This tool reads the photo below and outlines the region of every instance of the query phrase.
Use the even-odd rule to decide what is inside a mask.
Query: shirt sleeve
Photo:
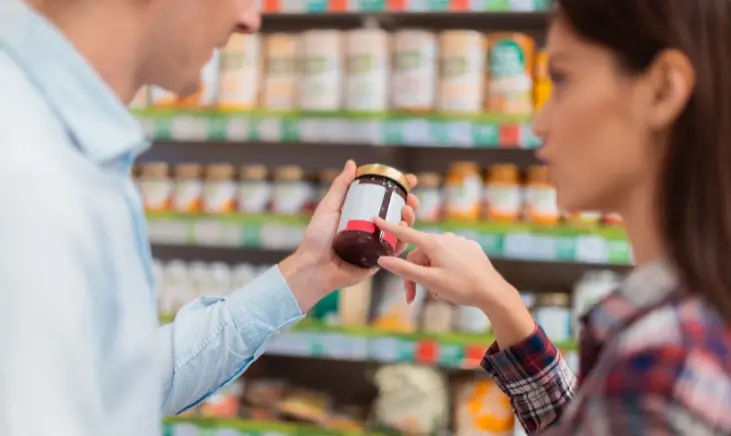
[[[493,343],[484,356],[482,366],[496,381],[501,390],[510,398],[513,409],[528,434],[544,430],[555,423],[574,396],[576,385],[576,379],[557,348],[548,338],[540,326],[536,325],[534,333],[518,344],[504,350],[500,350],[497,343]]]
[[[100,317],[108,316],[95,309],[101,296],[90,272],[100,268],[97,253],[92,253],[89,233],[77,211],[78,207],[66,194],[69,187],[30,169],[27,174],[0,164],[0,238],[3,252],[0,269],[0,434],[4,436],[61,435],[90,436],[108,434],[108,417],[105,411],[102,375],[106,372],[103,363],[104,348],[103,333],[96,329]]]
[[[184,307],[178,314],[174,322],[160,328],[159,333],[160,348],[164,353],[163,395],[163,414],[168,415],[177,414],[197,405],[214,392],[239,376],[264,352],[266,344],[281,331],[294,325],[304,317],[296,300],[276,266],[227,298],[201,298]]]

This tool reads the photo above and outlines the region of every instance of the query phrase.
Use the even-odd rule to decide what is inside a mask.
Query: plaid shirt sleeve
[[[493,343],[483,358],[482,366],[496,381],[503,392],[510,397],[512,406],[518,418],[528,433],[533,433],[547,429],[556,422],[573,397],[576,389],[576,379],[558,350],[548,338],[540,326],[536,325],[534,333],[523,341],[505,350],[500,350],[497,343]]]

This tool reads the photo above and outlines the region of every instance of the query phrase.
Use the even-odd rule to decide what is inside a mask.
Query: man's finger
[[[432,237],[431,235],[415,230],[411,227],[388,223],[384,220],[378,217],[376,217],[374,221],[379,228],[384,231],[396,236],[398,240],[418,246],[422,246],[429,243]]]
[[[378,263],[382,268],[407,280],[413,282],[420,284],[429,289],[434,274],[429,267],[418,265],[397,257],[389,256],[384,256],[379,258]]]
[[[406,204],[411,207],[415,210],[419,208],[420,204],[420,200],[419,199],[416,195],[412,194],[408,194]]]
[[[315,213],[317,213],[321,210],[327,212],[339,211],[344,201],[350,185],[355,178],[356,166],[355,162],[351,160],[348,160],[345,165],[343,170],[333,182],[330,188],[321,201]]]
[[[410,189],[411,189],[415,188],[418,184],[418,177],[413,174],[408,174],[406,175],[409,185]]]

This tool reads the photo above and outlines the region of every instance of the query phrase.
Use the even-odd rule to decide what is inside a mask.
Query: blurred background
[[[203,89],[193,97],[181,100],[160,89],[143,89],[132,108],[156,145],[139,160],[133,172],[145,202],[160,294],[159,315],[168,322],[182,305],[198,296],[225,296],[286,256],[299,243],[309,215],[345,161],[388,164],[420,176],[417,228],[429,231],[450,231],[478,240],[501,273],[523,292],[524,302],[574,367],[579,314],[613,288],[632,260],[620,217],[593,212],[559,210],[545,169],[533,154],[541,142],[530,133],[530,116],[551,94],[543,47],[551,4],[546,0],[263,0],[263,33],[236,36],[206,66]],[[478,366],[492,339],[489,320],[479,311],[433,299],[421,288],[414,304],[405,304],[401,279],[381,272],[374,279],[325,298],[295,329],[277,336],[270,349],[240,380],[207,399],[201,406],[165,423],[167,436],[409,435],[509,436],[523,434],[506,398]]]

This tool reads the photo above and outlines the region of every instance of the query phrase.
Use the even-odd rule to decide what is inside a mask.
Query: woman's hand
[[[401,241],[414,245],[416,248],[408,254],[406,259],[395,257],[383,257],[378,260],[381,267],[404,278],[407,300],[412,301],[415,295],[417,283],[442,298],[456,304],[477,307],[483,310],[491,321],[500,347],[504,348],[516,344],[534,332],[535,324],[530,314],[525,307],[519,294],[496,270],[477,242],[449,233],[441,235],[424,233],[408,227],[394,225],[377,218],[376,223],[381,229],[394,235]]]

